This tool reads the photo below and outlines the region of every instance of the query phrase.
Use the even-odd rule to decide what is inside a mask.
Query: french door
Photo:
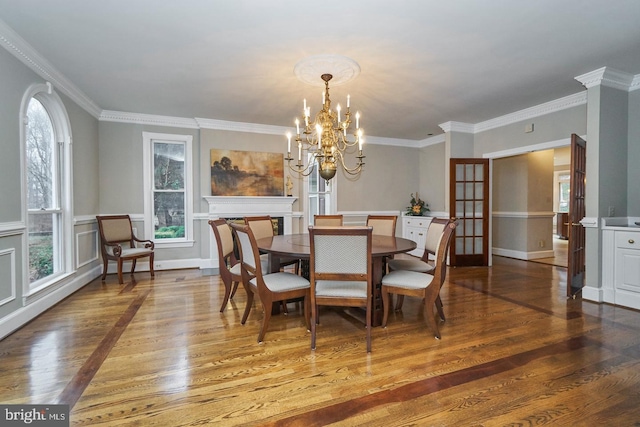
[[[585,229],[579,221],[586,216],[585,203],[586,161],[586,141],[575,134],[571,135],[571,169],[569,203],[568,228],[569,239],[568,246],[567,297],[574,297],[581,290],[584,285],[585,279]]]
[[[451,244],[450,255],[450,266],[488,266],[489,222],[488,218],[489,210],[489,159],[461,159],[451,158],[450,163],[450,215],[459,221]]]

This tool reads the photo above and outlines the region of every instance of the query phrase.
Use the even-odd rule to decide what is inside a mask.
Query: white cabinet
[[[640,233],[635,232],[615,231],[615,278],[614,280],[616,297],[616,304],[640,308]]]
[[[640,309],[640,230],[637,226],[629,225],[606,224],[602,229],[602,294],[604,302],[610,302],[618,305],[636,309]]]
[[[433,217],[415,216],[402,216],[402,237],[417,242],[417,248],[409,253],[410,254],[419,257],[423,256],[428,227]]]

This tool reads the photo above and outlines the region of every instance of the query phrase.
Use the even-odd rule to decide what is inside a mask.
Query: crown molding
[[[195,129],[199,128],[197,121],[191,118],[187,118],[135,113],[107,110],[103,110],[99,116],[99,121],[152,125]]]
[[[71,99],[90,114],[96,118],[100,116],[101,108],[96,104],[70,81],[56,69],[40,54],[11,28],[5,22],[0,19],[0,44],[29,68]]]
[[[475,133],[475,127],[473,124],[453,121],[449,121],[438,125],[445,132],[454,132],[471,133]]]
[[[214,119],[198,118],[194,118],[199,128],[204,129],[223,130],[239,132],[244,132],[277,135],[285,135],[287,131],[291,131],[290,127],[249,123],[243,122],[237,122]]]
[[[445,134],[437,134],[439,135],[432,136],[418,142],[418,146],[419,148],[423,148],[429,146],[435,145],[446,142],[446,138]]]
[[[587,95],[584,91],[525,109],[479,123],[475,124],[473,133],[477,133],[504,126],[538,117],[544,115],[586,104],[587,102]]]
[[[607,67],[603,67],[576,77],[575,78],[588,89],[595,86],[600,85],[626,91],[631,91],[631,87],[634,82],[638,85],[638,75],[634,76],[634,75]]]

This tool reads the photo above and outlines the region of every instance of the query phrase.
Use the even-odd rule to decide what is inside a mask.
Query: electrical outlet
[[[615,207],[613,206],[609,206],[608,209],[608,216],[611,217],[615,216]]]
[[[534,131],[534,124],[533,123],[525,125],[525,133],[530,133]]]
[[[545,246],[545,240],[540,240],[539,242],[539,246],[540,248],[544,248]]]
[[[159,262],[155,262],[154,264],[154,268],[156,269],[160,269],[162,266],[163,265]]]

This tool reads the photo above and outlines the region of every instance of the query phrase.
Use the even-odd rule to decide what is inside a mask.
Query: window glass
[[[160,239],[185,238],[185,145],[181,143],[154,142],[153,147],[153,154],[154,192],[153,196],[154,228],[154,239]]]
[[[29,279],[30,283],[42,280],[60,271],[61,241],[60,229],[62,213],[60,209],[58,169],[58,155],[55,142],[53,125],[50,117],[43,105],[37,99],[31,98],[27,110],[26,138],[25,142],[26,154],[26,170],[28,219],[29,269]]]

